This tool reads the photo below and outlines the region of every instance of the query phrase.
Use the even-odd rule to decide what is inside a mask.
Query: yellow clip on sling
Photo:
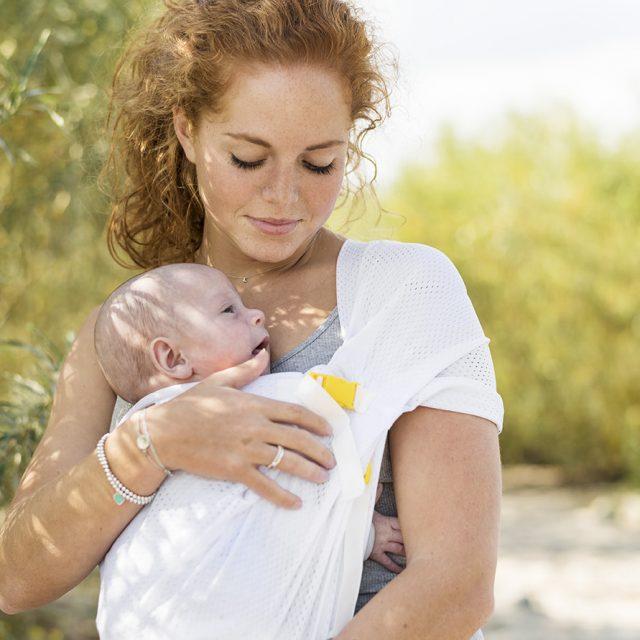
[[[328,374],[310,372],[309,375],[321,383],[321,385],[338,404],[347,409],[354,410],[356,403],[356,396],[358,391],[359,383],[348,381],[342,378]]]
[[[366,485],[368,485],[371,479],[372,471],[372,465],[370,461],[367,465],[364,475],[364,481]]]
[[[354,410],[361,409],[365,403],[367,395],[362,387],[356,382],[349,381],[334,375],[312,372],[307,373],[315,380],[320,383],[322,387],[338,404],[347,409]],[[365,484],[368,485],[371,479],[372,473],[372,465],[370,460],[363,475]]]

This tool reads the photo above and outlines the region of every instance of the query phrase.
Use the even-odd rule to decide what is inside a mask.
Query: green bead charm
[[[125,500],[123,496],[119,493],[118,494],[117,492],[113,494],[113,498],[115,502],[119,506],[123,504]]]

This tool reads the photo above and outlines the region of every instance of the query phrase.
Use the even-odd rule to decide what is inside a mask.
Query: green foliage
[[[125,31],[156,2],[116,0],[23,0],[2,3],[0,26],[0,166],[0,295],[0,335],[27,340],[26,320],[32,320],[59,344],[70,327],[78,327],[90,307],[99,303],[115,283],[129,275],[110,260],[103,238],[108,204],[95,183],[107,149],[102,129],[108,100],[107,93],[115,61],[122,48]],[[14,369],[20,365],[11,357],[8,364]]]
[[[15,493],[18,481],[22,476],[33,453],[44,432],[51,409],[56,381],[64,354],[44,336],[35,331],[37,341],[43,346],[12,340],[0,341],[0,354],[5,355],[8,350],[20,351],[22,357],[24,374],[1,372],[7,387],[7,400],[0,400],[0,508],[7,505]],[[67,347],[71,346],[72,335],[67,337]]]
[[[4,86],[0,94],[0,127],[18,114],[18,112],[29,108],[46,112],[57,126],[62,127],[65,120],[49,106],[46,100],[47,94],[54,94],[55,90],[36,87],[28,89],[28,83],[40,54],[50,35],[50,31],[46,28],[41,34],[20,72],[12,68],[8,61],[0,67],[4,82]],[[4,139],[0,136],[0,150],[4,152],[6,158],[12,166],[15,165],[16,153],[20,159],[30,164],[34,163],[33,158],[23,149],[12,150]]]
[[[640,143],[632,136],[615,147],[606,147],[572,115],[557,111],[555,115],[511,117],[497,136],[494,128],[487,140],[460,140],[452,131],[443,132],[434,162],[408,165],[382,203],[399,215],[386,217],[378,224],[373,206],[349,234],[372,238],[396,229],[397,238],[434,245],[446,252],[460,269],[492,346],[498,381],[507,408],[502,440],[504,460],[561,464],[572,479],[607,479],[640,477],[640,408],[633,389],[640,365],[634,355],[640,332],[638,302],[640,187]],[[0,337],[30,343],[29,322],[42,331],[61,353],[67,348],[63,336],[79,327],[88,312],[130,273],[114,265],[104,245],[104,227],[109,205],[96,187],[96,178],[107,148],[102,128],[110,77],[127,29],[159,2],[148,0],[28,0],[4,3],[0,28],[0,177]],[[24,450],[8,452],[0,484],[8,493],[43,427],[52,386],[39,394],[15,377],[0,382],[5,422],[24,429]],[[47,369],[41,357],[28,366],[16,348],[3,350],[3,369],[40,385]],[[43,365],[40,373],[26,372],[37,360]]]
[[[640,337],[640,136],[630,136],[616,147],[607,148],[569,112],[558,110],[535,117],[513,115],[492,141],[464,140],[447,130],[441,137],[436,161],[428,165],[407,167],[386,204],[408,218],[398,235],[401,239],[434,245],[449,255],[460,271],[491,343],[499,390],[505,402],[505,429],[501,438],[504,461],[561,464],[570,480],[640,478],[640,396],[637,391],[640,368],[638,345]]]
[[[434,245],[448,254],[460,270],[491,345],[500,392],[506,404],[505,427],[501,440],[504,462],[559,464],[573,480],[640,479],[640,402],[638,398],[640,322],[640,136],[630,136],[615,147],[606,147],[569,112],[536,116],[512,116],[497,135],[494,128],[487,140],[458,138],[451,130],[443,133],[433,162],[408,165],[382,203],[397,214],[378,218],[374,203],[348,234],[362,238],[389,236]],[[0,509],[10,498],[44,430],[51,407],[57,372],[74,330],[115,285],[131,274],[113,264],[103,239],[108,203],[99,192],[95,181],[107,148],[102,128],[111,73],[128,28],[159,4],[159,0],[4,0],[0,14],[0,325],[2,373],[0,380]],[[83,605],[65,608],[60,601],[18,616],[0,616],[0,640],[95,638],[96,572],[73,592]],[[340,230],[347,208],[335,215],[333,227]]]

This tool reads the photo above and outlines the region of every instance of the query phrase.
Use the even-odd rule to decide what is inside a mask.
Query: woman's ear
[[[167,376],[174,379],[187,380],[191,378],[193,374],[193,369],[187,357],[182,354],[179,349],[173,347],[166,337],[158,337],[153,340],[150,345],[150,355],[155,369]]]
[[[176,134],[186,156],[189,161],[195,164],[195,152],[194,145],[193,128],[182,108],[174,107],[173,110],[173,123]]]

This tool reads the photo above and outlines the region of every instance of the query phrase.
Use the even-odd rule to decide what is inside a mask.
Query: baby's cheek
[[[203,377],[205,377],[234,365],[229,364],[232,360],[228,354],[217,352],[216,353],[202,354],[198,357],[194,363],[194,368],[197,373]]]

